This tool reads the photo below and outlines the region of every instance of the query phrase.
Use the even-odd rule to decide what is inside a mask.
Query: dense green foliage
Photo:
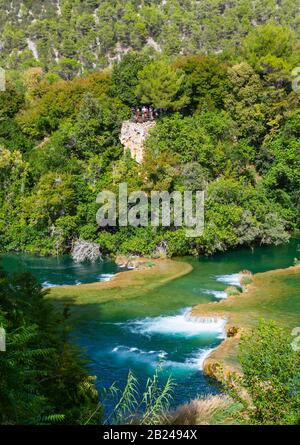
[[[68,312],[67,308],[62,314],[55,310],[50,302],[45,299],[47,291],[43,290],[29,273],[11,277],[0,270],[0,326],[6,329],[7,352],[0,352],[0,424],[49,424],[56,423],[79,424],[87,421],[98,405],[98,394],[94,384],[94,378],[90,377],[84,367],[85,361],[77,348],[69,343],[68,338],[69,329],[67,324]],[[98,410],[91,423],[100,423],[102,411]]]
[[[152,378],[148,378],[144,392],[133,374],[130,370],[125,388],[121,391],[114,382],[110,388],[104,388],[98,393],[95,386],[95,378],[87,374],[87,362],[83,357],[82,351],[70,342],[69,309],[67,305],[62,312],[55,309],[52,302],[46,298],[48,291],[42,289],[31,274],[27,273],[11,276],[0,270],[0,328],[6,330],[6,352],[0,352],[0,424],[126,424],[124,423],[155,424],[160,423],[164,415],[168,411],[174,385],[170,378],[161,386],[158,367]],[[109,412],[103,408],[109,402],[112,407]]]
[[[292,349],[292,336],[277,326],[275,322],[268,322],[261,320],[255,329],[241,338],[239,359],[242,367],[243,377],[236,376],[228,387],[230,394],[237,400],[243,403],[245,409],[243,421],[247,423],[262,424],[298,424],[300,419],[300,351]]]
[[[299,228],[300,218],[300,121],[299,94],[291,89],[292,71],[300,62],[298,1],[197,0],[35,1],[14,0],[10,2],[0,1],[1,54],[0,64],[6,71],[6,92],[0,92],[0,251],[25,251],[43,254],[61,254],[69,251],[75,239],[98,242],[104,254],[122,253],[156,255],[164,245],[168,255],[210,254],[245,245],[278,244],[288,240],[290,231]],[[7,352],[0,355],[0,423],[101,423],[102,407],[92,378],[87,375],[81,353],[68,342],[68,310],[60,315],[45,298],[46,294],[30,275],[10,277],[0,270],[0,323],[7,331]],[[238,382],[249,396],[245,402],[247,421],[254,423],[295,423],[299,419],[299,354],[292,350],[289,337],[274,325],[262,324],[242,341],[240,361],[245,375]],[[120,182],[127,182],[129,190],[206,191],[205,233],[197,238],[186,238],[184,228],[131,227],[100,229],[96,223],[96,194],[105,188],[116,192]],[[169,403],[171,382],[159,391],[156,374],[148,383],[141,402],[136,398],[136,381],[130,373],[128,382],[112,414],[113,422],[136,421],[136,415],[141,423],[157,423]],[[125,153],[119,139],[121,123],[130,117],[130,108],[143,103],[168,110],[159,118],[146,143],[143,162],[139,165]]]
[[[276,18],[290,24],[280,25],[272,19],[273,1],[254,10],[260,17],[253,17],[250,2],[212,5],[208,2],[168,2],[162,7],[159,2],[144,2],[137,15],[132,2],[110,2],[110,8],[102,1],[96,15],[106,14],[105,21],[118,12],[118,18],[113,28],[131,41],[132,37],[123,27],[134,32],[136,26],[143,33],[142,17],[145,13],[152,33],[161,33],[161,22],[175,29],[167,43],[175,47],[158,54],[147,51],[127,52],[120,62],[115,62],[112,68],[74,76],[71,71],[79,61],[75,58],[57,67],[48,63],[47,42],[43,40],[46,53],[42,63],[10,65],[15,68],[22,66],[22,71],[11,70],[7,72],[7,88],[0,96],[0,250],[27,251],[48,254],[68,252],[74,240],[83,239],[100,243],[103,253],[153,254],[162,243],[170,254],[210,254],[243,245],[282,243],[288,239],[288,232],[299,226],[300,216],[299,197],[300,175],[299,161],[300,151],[298,139],[300,126],[299,94],[291,88],[291,71],[299,62],[300,52],[297,37],[297,14],[292,14],[294,2],[282,2],[276,11]],[[95,222],[97,193],[105,188],[116,192],[120,182],[127,182],[129,190],[206,190],[206,221],[204,234],[197,238],[186,238],[184,228],[125,228],[99,229]],[[130,116],[130,107],[144,103],[168,109],[168,113],[160,118],[147,141],[143,163],[139,165],[125,154],[119,140],[120,124]],[[87,42],[91,33],[97,35],[90,25],[92,9],[98,6],[98,2],[71,2],[60,2],[61,20],[73,26],[76,15],[75,31],[62,32],[67,40],[61,39],[60,44],[67,48],[76,48],[75,33]],[[184,31],[192,39],[200,39],[193,21],[196,16],[195,8],[203,8],[206,3],[206,48],[222,45],[224,51],[216,53],[180,55],[174,40]],[[39,26],[50,32],[55,12],[51,1],[42,8],[33,10],[41,18],[29,25],[25,19],[30,6],[23,3],[21,18],[14,26],[19,30],[25,22],[38,33]],[[223,37],[212,43],[211,14],[215,7],[220,13],[214,17],[215,26],[225,20],[230,29],[230,38]],[[199,53],[187,37],[185,53]],[[243,12],[243,26],[233,18],[233,10]],[[267,20],[266,24],[250,28],[250,21],[259,24]],[[4,35],[12,35],[7,21]],[[173,19],[166,23],[164,13]],[[55,26],[60,26],[60,20],[55,20]]]
[[[148,53],[161,51],[169,55],[225,50],[229,47],[238,47],[241,41],[256,25],[260,25],[272,19],[281,24],[289,23],[299,36],[299,12],[297,0],[234,0],[230,1],[220,0],[206,0],[202,1],[190,0],[91,0],[87,1],[75,0],[13,0],[9,2],[2,0],[0,4],[1,12],[0,26],[1,34],[1,58],[0,65],[13,69],[38,65],[61,74],[66,78],[85,71],[102,68],[131,49]],[[261,48],[266,43],[261,39]]]

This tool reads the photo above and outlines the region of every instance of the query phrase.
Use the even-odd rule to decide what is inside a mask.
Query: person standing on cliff
[[[154,109],[152,105],[150,105],[149,108],[149,118],[152,122],[154,119]]]
[[[143,104],[142,109],[142,122],[146,121],[145,120],[146,108]]]

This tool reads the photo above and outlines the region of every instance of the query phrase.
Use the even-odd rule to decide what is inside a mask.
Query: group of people
[[[143,106],[139,107],[133,107],[132,110],[132,119],[136,122],[141,122],[152,121],[156,119],[162,115],[163,111],[164,110],[157,108],[152,107],[154,106]]]

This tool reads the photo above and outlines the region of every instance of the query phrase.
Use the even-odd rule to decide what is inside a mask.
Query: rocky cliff
[[[130,121],[125,121],[122,125],[120,136],[120,140],[124,147],[124,151],[129,149],[132,158],[136,160],[139,163],[141,163],[143,158],[144,143],[146,139],[149,134],[150,129],[155,126],[155,122],[151,121],[146,122],[142,123],[138,123]]]

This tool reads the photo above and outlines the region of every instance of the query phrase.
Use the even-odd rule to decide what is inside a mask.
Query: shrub
[[[231,381],[224,384],[228,392],[234,399],[243,403],[244,407],[244,421],[251,424],[294,424],[299,422],[300,416],[300,351],[294,351],[292,347],[292,336],[273,321],[260,320],[258,326],[242,336],[238,355],[242,370],[242,375],[233,374]]]
[[[175,412],[170,415],[169,420],[169,424],[176,425],[209,425],[219,423],[227,423],[229,420],[233,411],[239,406],[229,397],[224,395],[214,396],[210,395],[205,398],[196,399],[178,407]]]
[[[231,287],[226,288],[225,292],[226,292],[228,296],[234,296],[240,294],[241,292],[238,288],[234,286],[229,286]]]

